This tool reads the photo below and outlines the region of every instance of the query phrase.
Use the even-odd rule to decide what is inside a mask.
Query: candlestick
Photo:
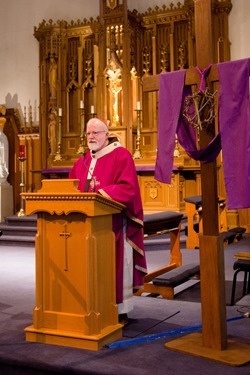
[[[61,122],[59,118],[58,131],[58,143],[61,144]]]
[[[181,156],[181,154],[179,149],[179,145],[178,138],[177,134],[175,134],[175,146],[174,153],[174,157],[180,158]]]
[[[80,119],[81,123],[80,138],[80,142],[79,147],[77,153],[80,154],[84,154],[88,149],[86,141],[85,132],[86,132],[85,125],[85,116],[84,103],[82,108],[80,108]],[[81,103],[80,101],[80,105],[81,107]],[[83,101],[82,102],[83,104]]]
[[[60,161],[62,160],[61,149],[61,122],[62,110],[63,109],[59,108],[59,115],[58,128],[58,132],[57,147],[57,151],[55,156],[54,161]]]
[[[137,102],[137,109],[135,110],[137,113],[137,127],[136,144],[136,148],[134,153],[133,156],[134,159],[141,159],[142,157],[141,151],[140,148],[140,142],[141,138],[140,133],[141,120],[141,116],[142,110],[140,108],[140,102]]]
[[[95,112],[94,105],[91,105],[91,114],[94,114]]]
[[[84,109],[84,104],[83,100],[80,100],[80,109]]]
[[[21,164],[21,181],[20,185],[21,193],[24,193],[25,189],[24,171],[24,161],[26,160],[25,153],[25,145],[19,145],[19,158],[18,158]],[[21,195],[21,206],[19,211],[17,214],[17,216],[26,216],[24,206],[24,199]]]

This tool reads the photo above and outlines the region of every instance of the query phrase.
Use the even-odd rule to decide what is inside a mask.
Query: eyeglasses
[[[92,135],[94,137],[99,136],[97,135],[104,132],[107,133],[107,131],[94,131],[92,132],[88,132],[87,131],[86,136],[89,137]]]

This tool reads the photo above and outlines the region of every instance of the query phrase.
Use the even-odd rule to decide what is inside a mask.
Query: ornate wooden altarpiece
[[[134,156],[137,168],[144,206],[149,211],[160,211],[162,207],[173,210],[184,210],[183,196],[200,194],[199,164],[188,157],[176,142],[175,162],[176,168],[173,172],[172,184],[164,187],[153,178],[157,144],[157,114],[158,92],[147,93],[147,101],[142,91],[143,77],[196,66],[195,47],[194,1],[186,0],[181,4],[150,8],[146,12],[141,14],[136,10],[130,11],[126,0],[100,0],[100,15],[95,19],[84,19],[84,8],[79,10],[80,19],[70,22],[64,20],[41,22],[34,30],[34,36],[39,41],[40,97],[40,146],[42,171],[59,172],[71,167],[73,163],[86,148],[84,134],[87,121],[94,116],[110,121],[110,131],[116,134],[124,146],[129,149]],[[232,7],[231,0],[212,0],[213,44],[214,54],[217,62],[230,61],[230,43],[228,37],[228,15]]]

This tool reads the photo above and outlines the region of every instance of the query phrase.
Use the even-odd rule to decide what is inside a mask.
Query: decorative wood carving
[[[127,0],[100,0],[100,16],[96,19],[67,22],[63,20],[43,22],[33,31],[40,45],[40,76],[41,98],[40,107],[41,131],[40,135],[42,168],[72,165],[78,154],[82,126],[81,121],[80,100],[84,102],[85,114],[84,118],[85,124],[91,116],[91,105],[95,108],[96,115],[110,121],[112,131],[123,132],[125,146],[133,153],[135,149],[136,129],[136,104],[138,100],[142,102],[141,148],[144,161],[155,159],[157,139],[157,94],[150,93],[150,105],[146,107],[142,96],[141,79],[146,76],[192,67],[196,65],[195,46],[194,9],[193,0],[186,0],[181,4],[150,8],[144,13],[128,10]],[[218,61],[230,60],[230,46],[228,36],[228,15],[232,7],[231,0],[214,0],[212,4],[213,20],[213,49]],[[51,113],[58,113],[58,108],[62,108],[62,133],[61,148],[62,160],[54,160],[48,138],[49,121]],[[108,73],[110,66],[113,73],[112,78]]]

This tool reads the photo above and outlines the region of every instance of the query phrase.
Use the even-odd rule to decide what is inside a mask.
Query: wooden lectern
[[[33,316],[33,324],[25,329],[26,340],[40,343],[60,345],[93,350],[98,350],[108,343],[120,338],[122,334],[122,325],[118,323],[118,309],[116,303],[115,263],[115,238],[112,228],[112,215],[118,213],[125,207],[121,204],[95,193],[81,193],[77,190],[78,180],[43,180],[42,188],[36,193],[22,193],[26,203],[26,214],[37,214],[36,257],[36,299]]]

